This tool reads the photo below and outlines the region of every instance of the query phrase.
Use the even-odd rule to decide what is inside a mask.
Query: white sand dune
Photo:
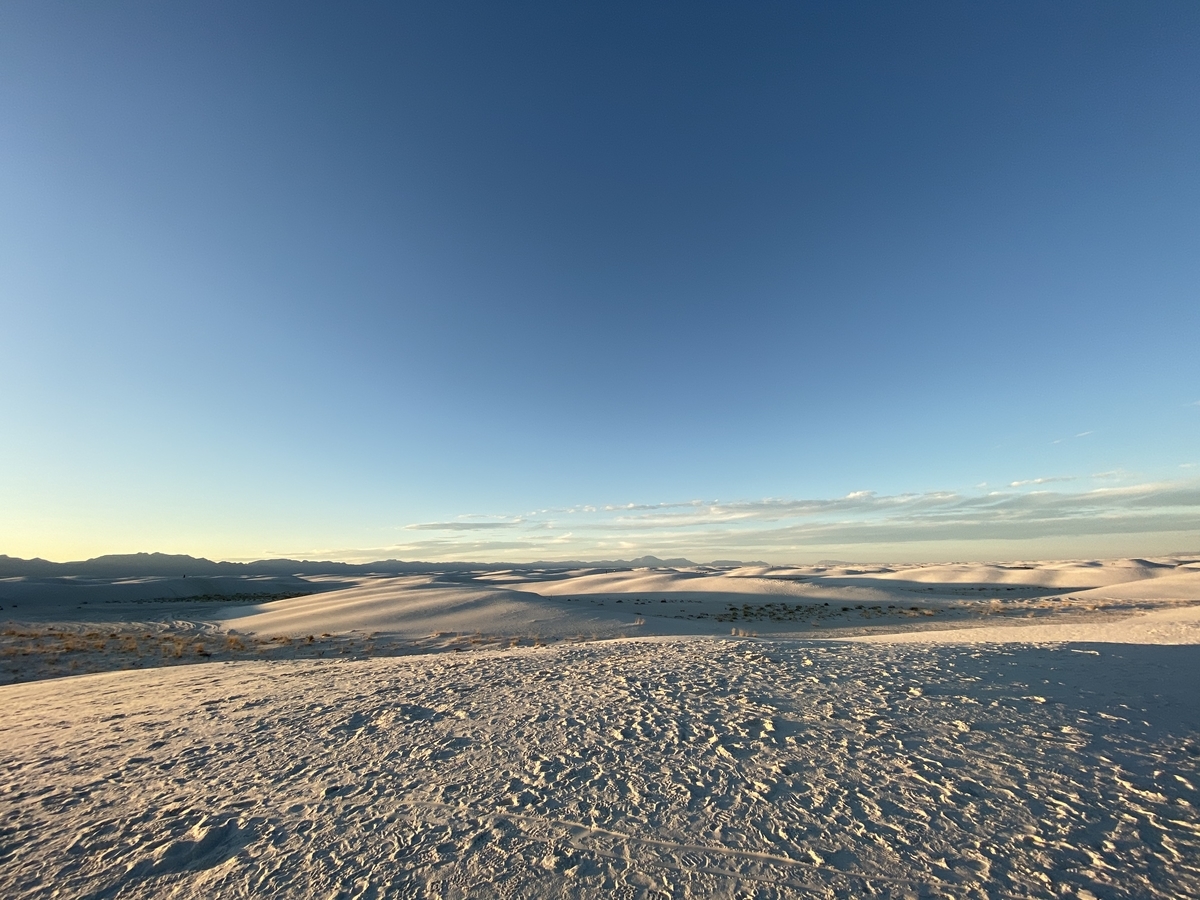
[[[1112,583],[1087,590],[1070,592],[1074,598],[1099,601],[1144,601],[1158,603],[1169,603],[1174,602],[1193,603],[1200,602],[1200,570],[1188,567],[1182,567],[1148,579]]]
[[[8,897],[678,897],[1111,897],[1178,898],[1200,894],[1200,704],[1200,648],[1104,645],[1000,648],[656,639],[546,648],[339,662],[213,664],[88,676],[4,688],[1,894]]]
[[[579,634],[606,637],[631,634],[727,634],[736,626],[762,633],[809,635],[816,629],[910,630],[916,617],[927,626],[974,625],[982,615],[1050,615],[1065,612],[1140,608],[1159,604],[1200,603],[1200,571],[1172,561],[1114,560],[1094,563],[1050,563],[1046,567],[970,565],[864,569],[823,567],[717,570],[628,570],[612,572],[497,572],[466,576],[406,576],[364,579],[345,587],[221,613],[225,626],[243,633],[294,635],[359,632],[390,634],[413,638],[439,633],[474,633],[563,637]]]
[[[253,659],[84,675],[0,686],[0,896],[105,898],[212,897],[763,897],[1178,898],[1200,894],[1200,571],[1191,559],[988,566],[838,567],[551,572],[523,571],[302,581],[321,591],[263,603],[167,603],[158,622],[115,620],[159,607],[117,598],[103,627],[89,625],[71,585],[21,590],[44,634],[8,628],[5,664],[36,678],[62,670],[50,657],[76,651],[101,662],[128,644],[129,665],[155,665],[144,648],[195,646],[197,658]],[[500,649],[504,641],[427,640],[448,632],[564,639],[553,646]],[[33,642],[46,640],[46,617],[71,610],[77,615],[39,663]],[[209,618],[190,623],[177,618],[186,609]]]
[[[1176,574],[1180,565],[1179,560],[1114,559],[1116,560],[1060,561],[995,565],[979,564],[931,565],[903,567],[871,575],[882,580],[901,580],[938,585],[967,584],[1044,586],[1064,590],[1080,590],[1159,578]]]
[[[845,640],[893,643],[1101,643],[1171,645],[1200,644],[1200,605],[1156,610],[1097,621],[974,627],[903,632],[850,637]]]
[[[381,633],[411,638],[426,637],[433,633],[487,633],[493,635],[523,635],[537,633],[558,636],[586,633],[611,637],[634,626],[636,615],[618,610],[574,609],[528,592],[479,584],[457,585],[443,583],[428,575],[364,579],[361,584],[335,591],[262,604],[251,611],[239,611],[224,618],[225,624],[240,633],[295,635],[356,632]]]

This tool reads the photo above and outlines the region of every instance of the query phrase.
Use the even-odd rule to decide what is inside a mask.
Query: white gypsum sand
[[[382,633],[417,638],[435,633],[536,634],[559,638],[582,634],[609,637],[624,634],[729,634],[734,628],[761,633],[801,635],[855,631],[892,632],[918,624],[929,628],[976,625],[993,619],[1096,618],[1200,601],[1200,570],[1189,561],[1114,560],[1085,563],[887,567],[712,568],[555,572],[508,571],[446,576],[411,576],[364,579],[354,586],[223,613],[226,626],[244,634]]]
[[[189,627],[248,644],[201,664],[56,678],[0,687],[4,833],[0,848],[0,892],[13,897],[413,896],[452,897],[859,897],[1181,897],[1200,893],[1200,620],[1195,566],[1178,560],[947,567],[519,573],[357,580],[326,592],[240,607],[217,604]],[[329,642],[357,640],[352,658],[306,658],[306,630]],[[586,622],[600,633],[650,636],[574,642]],[[368,632],[399,656],[365,659]],[[515,648],[469,637],[506,632],[526,640]],[[185,621],[172,603],[169,621],[140,622],[174,633]],[[270,661],[255,659],[254,640],[274,649]],[[554,645],[529,647],[534,630]],[[85,633],[98,624],[60,623]]]

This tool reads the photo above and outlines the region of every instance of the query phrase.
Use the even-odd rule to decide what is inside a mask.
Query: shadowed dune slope
[[[635,621],[635,616],[629,613],[572,609],[531,593],[484,585],[447,585],[427,576],[373,579],[347,589],[263,604],[250,611],[237,611],[224,619],[226,626],[239,632],[290,635],[357,632],[381,632],[404,637],[424,637],[443,632],[509,634],[598,632],[604,636],[612,636]]]

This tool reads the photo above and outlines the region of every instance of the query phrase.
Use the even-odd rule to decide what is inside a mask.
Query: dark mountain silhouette
[[[673,568],[692,567],[697,564],[684,558],[661,559],[652,555],[628,560],[594,560],[540,561],[529,563],[491,562],[427,562],[390,559],[360,564],[340,562],[284,559],[267,559],[247,563],[209,560],[181,554],[143,553],[106,555],[82,561],[54,562],[38,558],[22,559],[0,554],[0,577],[32,576],[43,577],[79,576],[84,577],[215,576],[292,575],[336,574],[343,575],[386,574],[429,574],[501,569],[551,569],[558,570],[584,568],[621,569],[668,567]],[[713,564],[721,567],[739,565],[734,561],[722,560]]]

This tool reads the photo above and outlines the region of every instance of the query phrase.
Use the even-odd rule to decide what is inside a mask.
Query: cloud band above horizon
[[[414,539],[372,549],[308,551],[346,560],[378,559],[384,556],[435,561],[466,560],[519,562],[652,555],[707,561],[716,558],[762,559],[774,563],[804,563],[832,555],[883,561],[1049,556],[1158,555],[1200,550],[1200,481],[1143,484],[1075,492],[1002,490],[972,496],[951,491],[882,495],[866,490],[831,499],[694,500],[689,502],[542,509],[515,515],[465,515],[449,521],[412,523],[400,530]]]

